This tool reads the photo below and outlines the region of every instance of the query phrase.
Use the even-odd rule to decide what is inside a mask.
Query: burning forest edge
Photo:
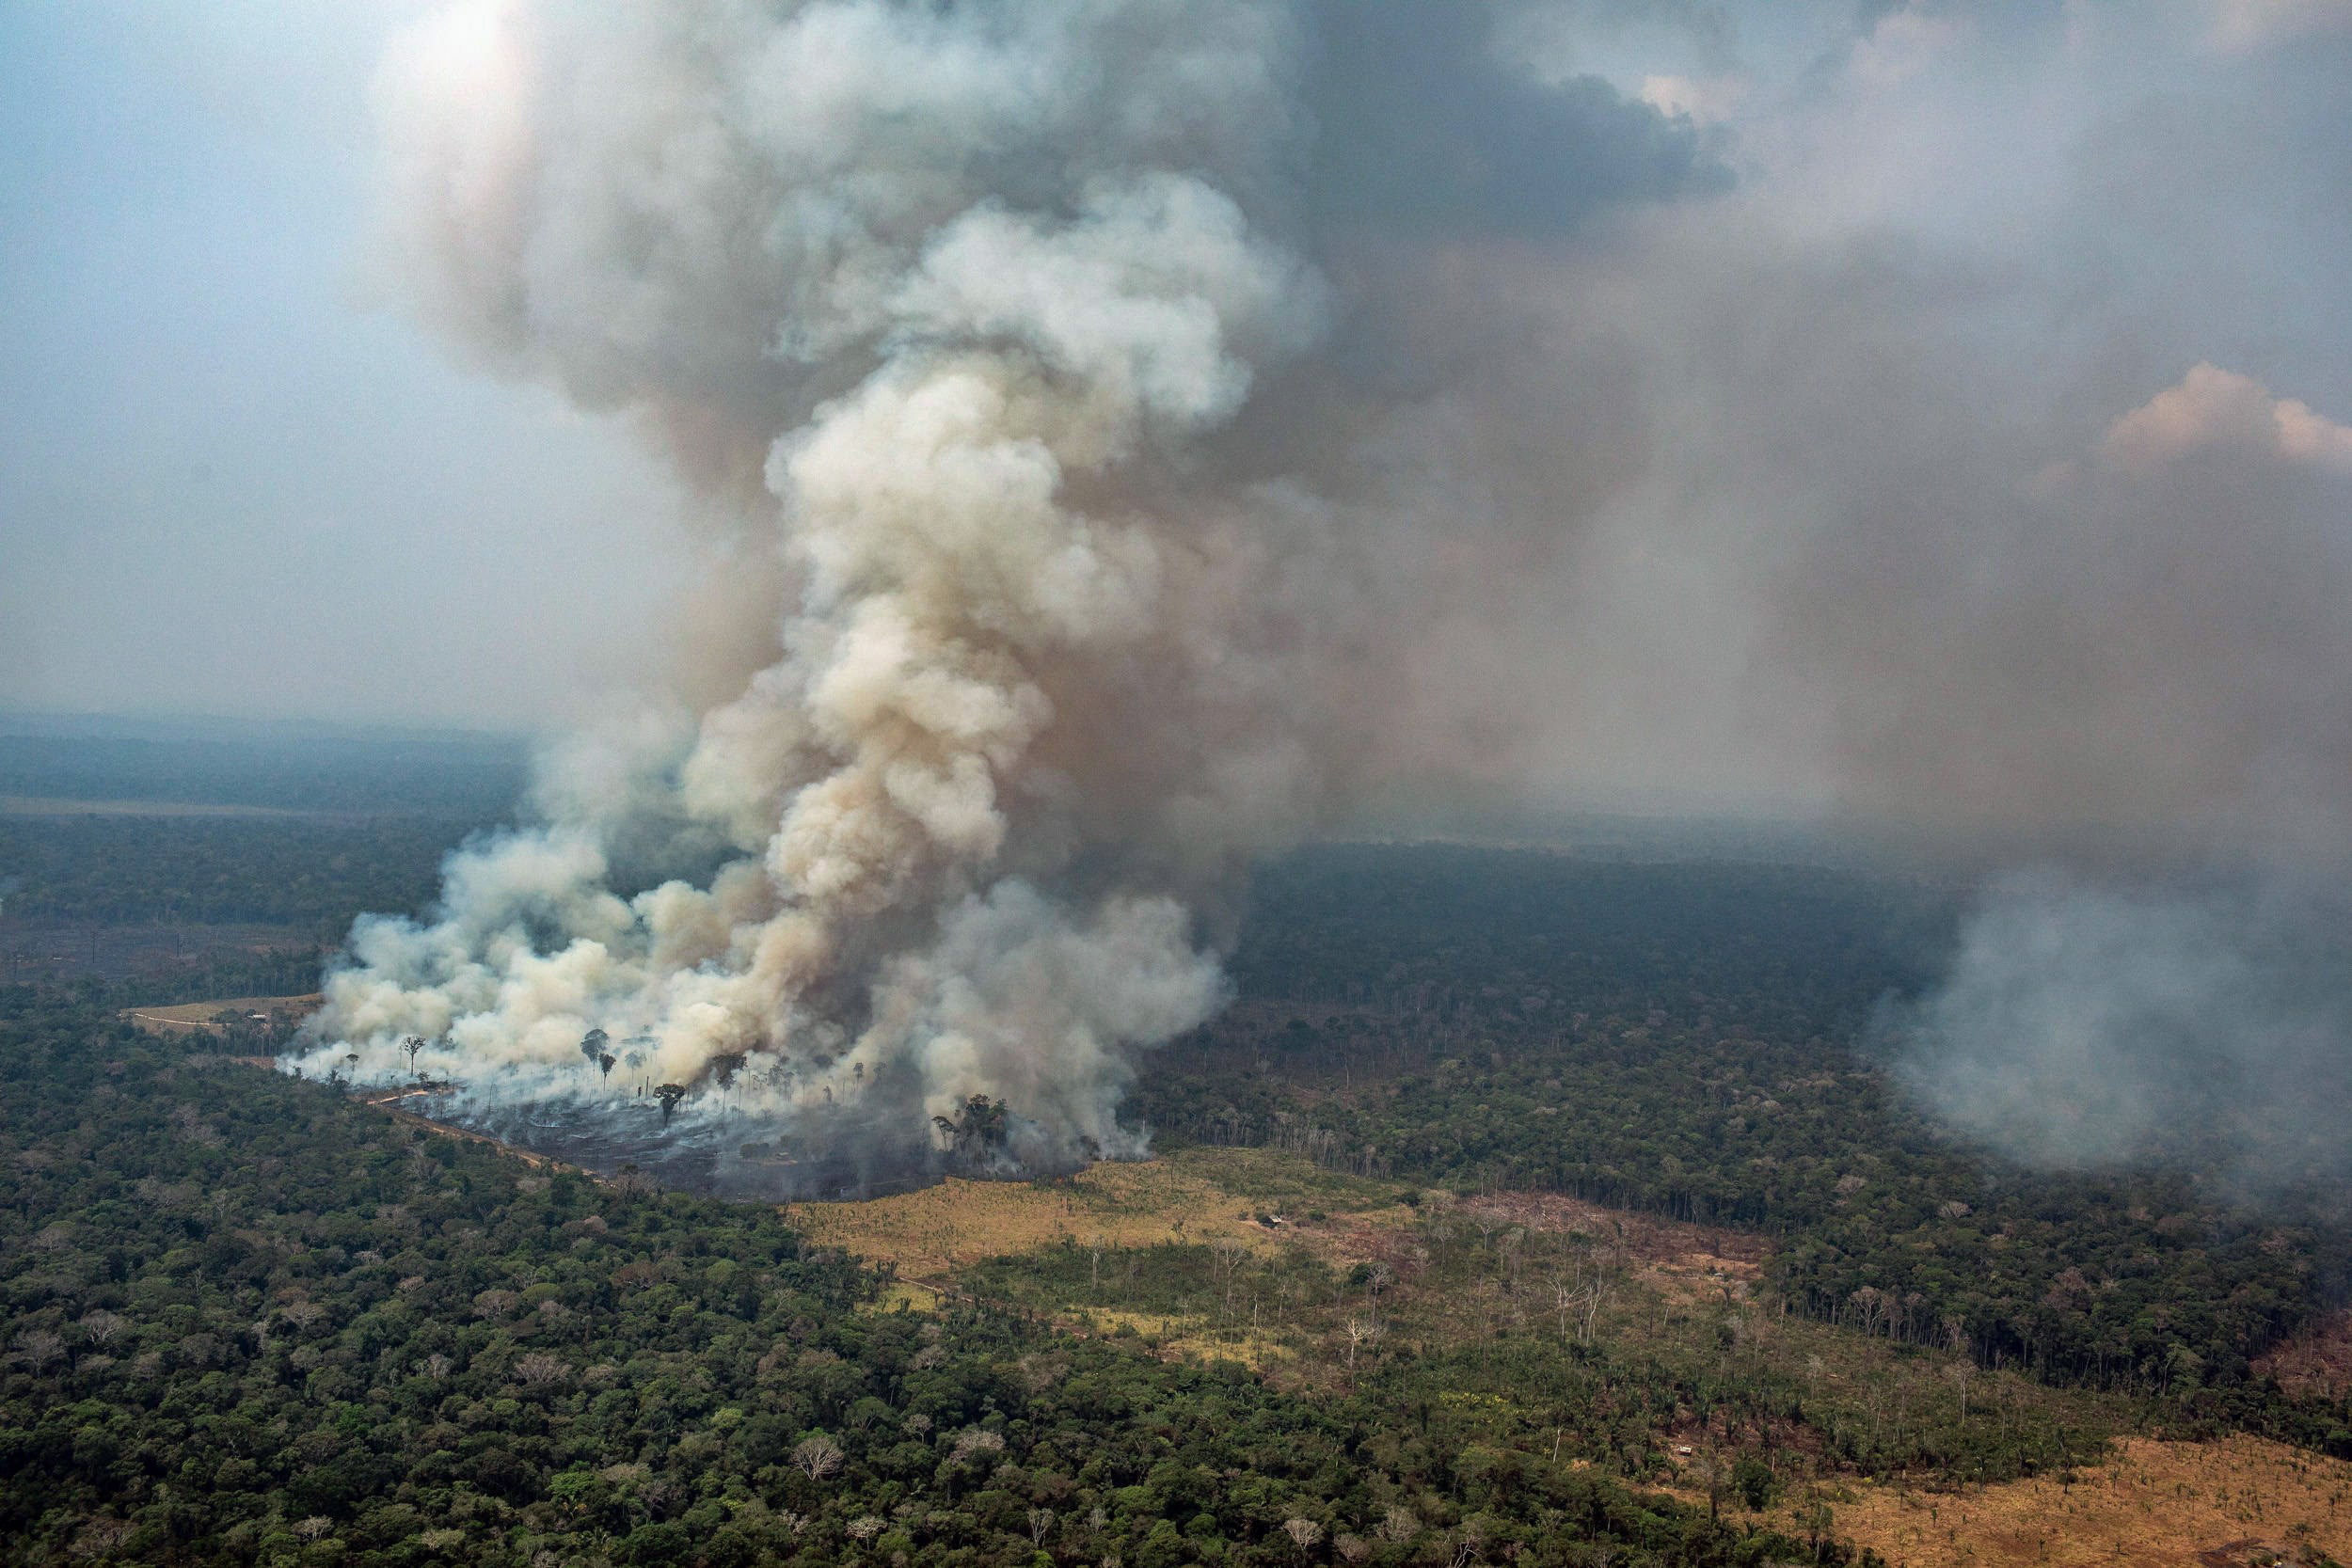
[[[749,1201],[858,1200],[914,1191],[952,1177],[1013,1180],[1070,1173],[1104,1156],[1099,1148],[1084,1148],[1084,1159],[1041,1164],[1015,1152],[1025,1139],[1021,1118],[1000,1100],[972,1095],[950,1116],[933,1116],[928,1135],[893,1136],[852,1108],[845,1116],[827,1102],[822,1116],[793,1116],[735,1101],[738,1084],[750,1087],[742,1056],[722,1056],[704,1085],[652,1083],[640,1041],[612,1052],[608,1032],[598,1029],[582,1037],[580,1052],[596,1077],[593,1092],[519,1101],[474,1094],[464,1081],[414,1069],[428,1042],[415,1036],[401,1041],[412,1076],[405,1085],[360,1084],[353,1077],[361,1058],[350,1052],[327,1071],[326,1082],[435,1126],[489,1139],[501,1147],[569,1164],[608,1179],[636,1179],[705,1196]],[[275,1065],[299,1072],[295,1060],[280,1057]],[[614,1067],[628,1068],[619,1085],[612,1083]]]

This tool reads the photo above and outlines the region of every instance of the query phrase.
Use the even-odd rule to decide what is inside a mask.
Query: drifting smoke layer
[[[915,1167],[937,1160],[933,1127],[979,1096],[1007,1103],[1009,1126],[960,1147],[1034,1169],[1137,1147],[1114,1115],[1132,1053],[1203,1021],[1224,995],[1205,921],[1248,859],[1311,819],[1328,785],[1335,720],[1369,672],[1341,652],[1365,615],[1348,542],[1291,462],[1218,447],[1263,378],[1306,365],[1337,319],[1311,229],[1413,228],[1423,198],[1459,227],[1504,198],[1400,182],[1349,137],[1316,146],[1303,103],[1324,58],[1434,107],[1416,152],[1450,167],[1484,167],[1482,103],[1505,106],[1501,140],[1549,206],[1495,218],[1499,230],[1558,226],[1582,203],[1715,182],[1691,132],[1601,88],[1481,94],[1464,84],[1488,64],[1460,8],[1418,30],[1364,25],[1381,8],[1299,8],[1265,0],[1022,0],[988,5],[698,1],[678,5],[481,5],[453,12],[410,40],[386,76],[400,274],[433,321],[497,363],[644,418],[694,483],[748,519],[730,554],[739,626],[691,628],[715,650],[692,678],[723,695],[684,728],[622,720],[560,755],[539,790],[548,822],[457,855],[435,918],[363,920],[327,990],[304,1069],[387,1081],[415,1068],[460,1079],[470,1114],[494,1121],[527,1104],[552,1136],[606,1114],[653,1129],[649,1085],[685,1087],[677,1136],[723,1148],[749,1117]],[[1313,446],[1295,422],[1261,446]]]
[[[2352,431],[2246,376],[2200,363],[2173,386],[2116,419],[2090,450],[2042,470],[2026,507],[2065,526],[2012,551],[2004,571],[2020,584],[1962,632],[1953,617],[1887,641],[1881,713],[1899,690],[1932,719],[1880,723],[1854,751],[1854,792],[1918,794],[1921,769],[1937,768],[1945,807],[2062,841],[2072,814],[2087,808],[2136,850],[2210,855],[2233,868],[2192,887],[2117,873],[2109,847],[2080,869],[2013,875],[1992,881],[1967,921],[1942,988],[1893,1022],[1907,1032],[1899,1076],[1959,1131],[2027,1164],[2063,1168],[2153,1164],[2218,1175],[2250,1196],[2280,1197],[2352,1175],[2341,1130],[2352,1109],[2352,954],[2345,950],[2347,820],[2342,784],[2352,752],[2340,680],[2351,625],[2339,610]],[[1957,744],[1968,718],[1981,721],[1976,745]]]
[[[2051,873],[2006,877],[1989,887],[1965,924],[1952,970],[1939,990],[1914,1006],[1888,1009],[1880,1022],[1895,1047],[1898,1078],[1960,1131],[2031,1165],[2064,1168],[2148,1162],[2225,1171],[2254,1191],[2352,1175],[2341,1116],[2352,1098],[2352,956],[2341,944],[2345,911],[2341,895],[2266,883],[2122,892]]]

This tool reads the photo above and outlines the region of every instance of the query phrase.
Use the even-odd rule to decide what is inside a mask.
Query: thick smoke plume
[[[1374,344],[1328,279],[1342,245],[1385,230],[1556,230],[1591,204],[1718,182],[1693,133],[1591,82],[1567,94],[1501,81],[1470,8],[1404,29],[1390,8],[1205,0],[1012,0],[1005,5],[696,0],[676,6],[474,4],[424,27],[387,69],[393,274],[432,322],[491,363],[640,419],[733,527],[683,684],[715,697],[685,721],[621,719],[559,752],[539,792],[547,821],[458,854],[432,916],[363,920],[327,989],[305,1069],[384,1082],[416,1069],[456,1078],[473,1113],[633,1148],[611,1127],[670,1128],[647,1089],[675,1085],[677,1142],[739,1165],[750,1122],[774,1122],[792,1148],[847,1161],[847,1186],[959,1156],[1036,1169],[1139,1147],[1115,1113],[1134,1053],[1202,1022],[1225,993],[1214,953],[1237,873],[1314,817],[1348,764],[1343,730],[1378,683],[1365,555],[1315,480],[1393,436],[1432,387],[1331,396],[1332,416],[1263,415],[1269,379],[1331,383],[1334,347]],[[1388,139],[1319,135],[1310,104],[1350,103],[1349,86],[1386,92]],[[1003,1101],[1006,1122],[974,1128],[974,1101]]]

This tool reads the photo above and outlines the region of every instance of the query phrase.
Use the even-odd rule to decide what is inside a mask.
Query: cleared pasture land
[[[2241,1565],[2352,1559],[2352,1465],[2241,1434],[2201,1444],[2126,1436],[2116,1441],[2106,1464],[2075,1471],[2070,1481],[2048,1476],[1954,1492],[1931,1492],[1857,1481],[1831,1499],[1836,1534],[1911,1568],[1992,1568],[2128,1564],[2157,1568],[2237,1568]]]
[[[1825,1324],[1779,1316],[1759,1295],[1767,1244],[1753,1235],[1630,1214],[1551,1195],[1407,1196],[1404,1184],[1333,1175],[1295,1155],[1231,1148],[1189,1148],[1149,1163],[1100,1165],[1063,1181],[1026,1183],[959,1181],[874,1202],[796,1205],[789,1213],[816,1240],[898,1268],[908,1306],[1009,1284],[1084,1334],[1127,1336],[1159,1355],[1239,1361],[1300,1390],[1344,1388],[1353,1372],[1344,1328],[1367,1311],[1360,1291],[1326,1312],[1283,1292],[1279,1280],[1303,1259],[1391,1278],[1377,1307],[1385,1344],[1413,1343],[1424,1358],[1492,1341],[1500,1329],[1582,1335],[1554,1315],[1550,1286],[1500,1289],[1514,1249],[1541,1236],[1581,1237],[1614,1290],[1592,1318],[1593,1336],[1673,1363],[1692,1354],[1752,1379],[1772,1366],[1802,1382],[1806,1404],[1856,1422],[1881,1407],[1921,1419],[1954,1396],[1945,1362]],[[2098,1436],[2135,1420],[2122,1402],[2087,1392],[2054,1389],[2004,1372],[1979,1375],[1960,1423],[2005,1420],[2032,1411],[2074,1432],[2074,1454],[2106,1457],[2024,1481],[1961,1486],[1877,1481],[1830,1469],[1771,1512],[1825,1501],[1836,1535],[1917,1568],[2133,1563],[2210,1568],[2352,1558],[2352,1465],[2248,1436],[2200,1444],[2124,1434],[2103,1446]],[[1133,1267],[1193,1268],[1202,1275],[1181,1302],[1146,1300],[1132,1290]],[[1710,1441],[1706,1418],[1675,1420],[1660,1435],[1679,1468]],[[1470,1377],[1454,1396],[1467,1406],[1491,1402],[1507,1427],[1521,1392]],[[1240,1298],[1217,1282],[1219,1247],[1242,1253]],[[1254,1279],[1292,1306],[1261,1321],[1249,1305]],[[1792,1430],[1782,1440],[1806,1452],[1819,1441]],[[1705,1503],[1687,1478],[1666,1488]]]
[[[1293,1157],[1253,1150],[1193,1149],[1148,1162],[1103,1162],[1062,1180],[1018,1182],[950,1179],[937,1186],[863,1202],[790,1204],[785,1212],[813,1239],[872,1261],[895,1263],[901,1276],[934,1284],[990,1258],[1036,1252],[1064,1244],[1127,1248],[1232,1241],[1260,1253],[1273,1250],[1297,1229],[1283,1213],[1286,1209],[1348,1212],[1364,1223],[1401,1223],[1406,1213],[1398,1185],[1332,1176]]]
[[[173,1033],[200,1031],[218,1032],[226,1027],[217,1015],[228,1013],[241,1020],[253,1013],[297,1020],[317,1009],[323,999],[319,992],[297,995],[238,997],[168,1006],[126,1009],[123,1016],[134,1022]]]

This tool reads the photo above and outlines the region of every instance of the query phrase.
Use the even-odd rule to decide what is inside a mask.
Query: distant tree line
[[[437,894],[440,862],[479,824],[467,818],[415,815],[345,817],[236,817],[77,816],[0,816],[0,879],[10,886],[1,904],[8,920],[121,925],[180,922],[194,925],[250,924],[294,927],[324,940],[339,940],[356,915],[370,911],[410,912],[426,907]]]
[[[431,739],[315,737],[262,739],[183,735],[168,738],[29,733],[0,719],[0,796],[239,805],[332,813],[421,813],[488,820],[510,814],[527,783],[527,755],[520,741],[501,737]]]

